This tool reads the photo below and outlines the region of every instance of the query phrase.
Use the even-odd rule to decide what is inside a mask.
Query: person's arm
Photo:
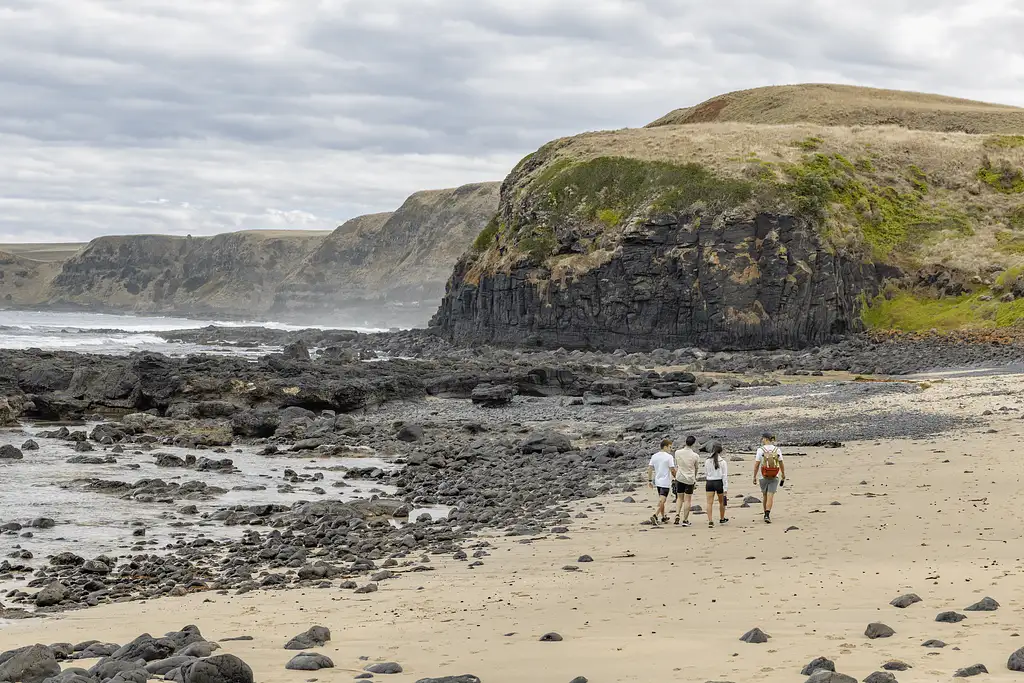
[[[670,472],[673,480],[675,481],[678,470],[678,464],[674,455],[672,455],[672,466],[670,466]]]
[[[756,486],[758,482],[758,472],[760,464],[760,461],[763,451],[759,448],[755,457],[754,463],[753,478],[753,482]]]
[[[723,456],[721,463],[722,467],[723,481],[723,493],[728,492],[728,466],[727,462]]]
[[[780,482],[781,486],[784,482],[786,477],[785,470],[784,460],[782,456],[781,452],[779,452],[780,476],[781,477]]]
[[[696,458],[694,462],[693,469],[694,481],[696,484],[698,474],[699,464],[699,458]]]
[[[647,483],[648,487],[653,488],[654,484],[653,481],[654,469],[653,465],[649,465],[647,469]]]

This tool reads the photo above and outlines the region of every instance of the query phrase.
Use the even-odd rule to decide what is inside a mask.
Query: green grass
[[[1024,231],[1024,206],[1020,206],[1013,209],[1009,214],[1007,218],[1007,224],[1012,230],[1019,231]]]
[[[989,148],[998,149],[1012,149],[1024,147],[1024,135],[995,135],[990,137],[985,141],[984,145]]]
[[[1024,255],[1024,235],[1017,235],[1012,231],[1004,230],[996,233],[997,250],[1005,254],[1014,255]]]
[[[949,331],[968,329],[986,329],[1010,327],[1024,325],[1024,299],[1007,302],[999,301],[998,296],[985,289],[958,297],[935,298],[904,292],[879,296],[867,302],[862,311],[862,319],[868,329],[891,329],[909,332],[920,332],[932,330]]]
[[[501,226],[496,214],[487,224],[483,230],[478,234],[473,243],[473,249],[477,252],[484,252],[494,243]]]
[[[985,159],[982,166],[977,172],[977,177],[982,183],[999,192],[1006,194],[1017,194],[1024,193],[1024,171],[1004,160],[997,166],[993,166],[990,160]]]
[[[816,136],[812,136],[802,140],[793,142],[794,146],[807,151],[814,151],[820,148],[824,141],[821,137]]]
[[[792,181],[791,190],[798,209],[802,212],[824,219],[831,214],[843,224],[858,230],[876,259],[885,260],[895,252],[909,251],[934,234],[947,230],[962,235],[969,235],[973,232],[967,215],[957,207],[927,202],[928,187],[926,174],[914,165],[908,168],[909,181],[914,189],[907,192],[892,186],[878,185],[858,175],[856,167],[848,160],[840,155],[815,154],[799,164],[788,165],[784,169]]]

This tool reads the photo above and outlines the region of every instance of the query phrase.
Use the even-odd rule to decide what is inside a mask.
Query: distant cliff
[[[434,323],[453,342],[639,350],[699,346],[712,349],[797,348],[829,342],[866,326],[915,329],[1000,326],[1024,321],[1024,113],[1022,109],[930,95],[813,84],[731,93],[674,113],[645,128],[588,133],[551,142],[524,159],[503,182],[499,212],[456,266]]]
[[[246,231],[206,237],[180,237],[149,235],[103,237],[93,240],[80,252],[64,262],[46,291],[45,305],[55,307],[80,307],[89,309],[186,315],[260,315],[268,309],[281,282],[306,256],[319,246],[328,233],[311,231]]]
[[[418,192],[412,195],[393,213],[375,214],[350,220],[332,233],[282,283],[270,312],[271,316],[325,323],[349,312],[380,312],[382,306],[390,307],[389,316],[407,323],[425,323],[444,293],[445,284],[454,264],[497,211],[500,184],[483,183],[442,190]]]
[[[0,249],[0,308],[7,306],[27,306],[37,304],[44,300],[49,282],[60,269],[60,262],[42,261],[28,258]]]

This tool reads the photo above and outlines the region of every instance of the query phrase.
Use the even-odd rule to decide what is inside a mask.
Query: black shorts
[[[724,485],[722,480],[710,480],[706,482],[706,491],[715,493],[720,494],[724,494]]]
[[[673,481],[673,493],[677,494],[693,494],[695,488],[695,484],[685,484],[678,481]]]
[[[657,491],[660,497],[668,497],[670,490],[668,487],[657,487]]]

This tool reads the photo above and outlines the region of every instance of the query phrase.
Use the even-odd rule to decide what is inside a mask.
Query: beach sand
[[[819,655],[835,660],[837,670],[861,680],[891,658],[903,660],[914,668],[895,674],[901,683],[949,680],[957,669],[982,662],[993,673],[974,680],[1024,680],[1006,669],[1007,657],[1024,644],[1024,558],[1021,494],[1022,423],[1016,412],[993,418],[992,426],[925,440],[853,443],[838,449],[792,449],[807,454],[787,456],[787,483],[777,498],[772,526],[762,523],[760,504],[740,509],[741,494],[759,494],[752,482],[752,459],[730,463],[730,525],[709,529],[704,516],[695,516],[693,528],[641,526],[651,513],[653,493],[639,488],[631,505],[620,494],[576,503],[589,517],[573,520],[567,539],[492,537],[481,567],[433,556],[434,572],[408,574],[382,584],[379,592],[363,597],[336,588],[259,592],[239,596],[204,593],[181,598],[113,605],[5,625],[0,631],[0,650],[28,644],[94,639],[122,643],[144,632],[160,634],[194,622],[210,640],[251,634],[253,642],[223,642],[223,651],[237,654],[254,668],[257,682],[348,681],[369,662],[396,661],[406,669],[403,674],[375,678],[402,683],[428,677],[473,673],[486,683],[567,682],[581,675],[592,681],[801,681],[800,668]],[[316,650],[333,658],[337,668],[311,673],[284,670],[292,654],[282,644],[314,624],[330,627],[333,641]],[[960,384],[947,398],[970,415],[1018,403],[1013,395],[992,396]],[[960,624],[935,623],[938,612],[963,609],[988,595],[1003,605],[997,612],[970,612]],[[865,626],[878,620],[894,628],[894,637],[872,641],[864,636]],[[739,636],[757,626],[772,636],[767,644],[745,644]],[[888,601],[912,591],[924,601],[901,611]],[[932,638],[947,642],[946,649],[925,649],[921,643]],[[563,642],[539,642],[551,630],[564,636]],[[583,553],[593,556],[593,563],[576,563]],[[900,419],[898,409],[878,419]]]

